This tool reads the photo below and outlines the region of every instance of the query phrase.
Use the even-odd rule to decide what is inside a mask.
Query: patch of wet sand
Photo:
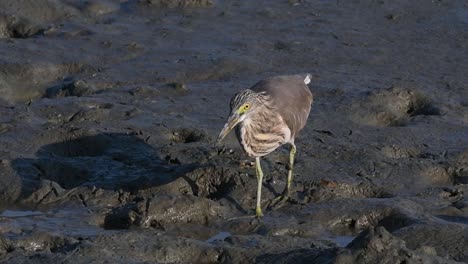
[[[467,220],[468,135],[467,22],[468,8],[464,2],[389,1],[116,1],[110,0],[76,1],[0,1],[0,209],[0,261],[7,263],[88,263],[96,262],[135,263],[248,263],[393,263],[397,261],[412,263],[450,263],[468,261]],[[313,76],[310,87],[316,98],[308,124],[297,139],[298,153],[292,202],[273,210],[268,204],[284,188],[287,172],[287,148],[282,148],[263,159],[265,175],[264,196],[265,217],[261,220],[251,218],[255,201],[256,178],[252,166],[231,134],[223,146],[215,146],[214,141],[227,116],[229,96],[265,77],[309,71]]]

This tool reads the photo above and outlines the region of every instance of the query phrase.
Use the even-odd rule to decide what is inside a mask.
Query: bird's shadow
[[[182,176],[186,173],[197,168],[198,164],[172,164],[159,156],[157,150],[137,136],[120,133],[103,133],[95,135],[81,137],[42,146],[36,153],[36,158],[22,158],[13,160],[12,165],[22,179],[22,190],[20,198],[29,197],[38,187],[43,180],[55,182],[65,189],[70,189],[82,186],[91,186],[107,190],[122,190],[132,192],[148,188],[167,184]]]

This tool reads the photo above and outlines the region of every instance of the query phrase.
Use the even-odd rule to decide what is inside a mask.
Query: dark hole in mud
[[[412,88],[393,87],[383,90],[370,92],[365,95],[359,103],[359,108],[356,112],[358,117],[363,121],[369,124],[381,126],[391,126],[389,127],[404,126],[407,124],[411,117],[422,115],[426,116],[433,115],[439,115],[441,114],[440,110],[431,99],[429,96]]]
[[[78,97],[83,96],[87,94],[90,94],[92,91],[91,87],[84,81],[80,80],[66,79],[61,83],[52,87],[48,88],[45,93],[44,97],[49,98],[63,97],[72,96],[76,96]]]
[[[440,115],[440,110],[429,101],[427,99],[424,99],[420,100],[415,100],[417,101],[411,103],[406,112],[410,117],[416,116],[419,115]]]
[[[183,128],[184,129],[180,129],[173,131],[172,138],[172,142],[177,143],[188,143],[197,142],[201,141],[206,138],[206,136],[204,132],[199,130]]]
[[[189,92],[189,90],[186,85],[186,84],[181,83],[177,82],[173,82],[175,83],[169,83],[168,86],[170,87],[176,92],[180,94],[185,94]]]
[[[440,110],[435,106],[433,101],[426,95],[416,90],[410,89],[406,89],[398,87],[394,87],[386,91],[388,93],[383,95],[381,99],[385,100],[387,104],[388,109],[392,109],[403,114],[406,114],[411,117],[419,115],[440,115]]]
[[[156,220],[151,220],[149,224],[149,227],[160,230],[163,230],[164,232],[165,229],[161,222],[160,222]]]
[[[236,187],[236,183],[234,179],[232,178],[226,182],[222,182],[218,185],[211,188],[210,192],[207,196],[207,198],[214,200],[218,200],[224,197],[231,191]]]
[[[0,15],[0,37],[14,38],[18,38],[22,39],[32,37],[43,33],[45,30],[33,24],[29,21],[25,19],[16,17],[14,16]]]
[[[105,217],[104,222],[102,228],[112,230],[115,229],[128,229],[140,218],[134,210],[137,204],[129,204],[123,207],[115,208],[109,213]]]
[[[208,198],[214,200],[218,200],[225,197],[234,189],[240,185],[243,185],[243,183],[238,172],[234,170],[228,169],[224,169],[219,167],[213,166],[204,167],[198,168],[185,175],[184,178],[192,187],[192,194],[195,196]]]
[[[171,164],[181,164],[180,160],[176,157],[174,158],[169,155],[168,154],[165,158],[166,161]]]
[[[448,171],[450,172],[453,179],[456,184],[468,184],[468,170],[467,168],[459,167],[450,167]]]
[[[51,154],[64,157],[94,157],[104,155],[110,146],[111,144],[111,139],[109,136],[102,134],[94,136],[87,136],[79,138],[67,140],[62,142],[52,144],[45,146],[40,150],[39,154]]]
[[[377,226],[382,226],[389,231],[392,232],[404,227],[412,224],[414,221],[403,214],[395,213],[383,218],[378,222]]]
[[[9,37],[14,38],[27,38],[31,37],[40,33],[40,31],[38,30],[28,30],[26,31],[22,28],[15,27],[15,28],[10,29],[9,36]]]
[[[376,227],[381,226],[385,227],[388,231],[395,231],[401,228],[405,227],[414,223],[414,220],[403,214],[397,211],[391,209],[389,210],[373,210],[356,215],[352,216],[348,216],[342,219],[338,222],[333,224],[331,227],[332,232],[336,235],[348,235],[355,234],[370,227]]]
[[[64,254],[65,253],[70,252],[76,249],[78,245],[78,243],[69,243],[65,242],[62,244],[54,245],[50,247],[50,251],[53,253],[60,253]]]

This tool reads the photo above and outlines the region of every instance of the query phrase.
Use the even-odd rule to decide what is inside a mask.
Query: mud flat
[[[0,0],[0,262],[5,263],[463,263],[468,261],[468,167],[468,7],[465,1],[282,1],[96,0],[88,1],[66,0]],[[281,208],[271,209],[268,203],[284,188],[287,172],[287,148],[280,149],[263,160],[265,173],[264,196],[265,217],[261,220],[245,217],[253,214],[256,184],[254,169],[231,134],[223,146],[215,146],[214,141],[226,118],[231,95],[265,77],[302,72],[313,73],[311,87],[316,99],[308,124],[297,140],[298,154],[292,201]]]

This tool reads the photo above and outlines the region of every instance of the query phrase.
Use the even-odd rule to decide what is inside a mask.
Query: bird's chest
[[[290,142],[291,138],[291,133],[289,129],[280,117],[276,117],[269,120],[260,121],[253,119],[244,121],[238,126],[237,135],[240,143],[246,153],[252,157],[257,157],[266,155],[273,151],[278,147],[283,144]]]

